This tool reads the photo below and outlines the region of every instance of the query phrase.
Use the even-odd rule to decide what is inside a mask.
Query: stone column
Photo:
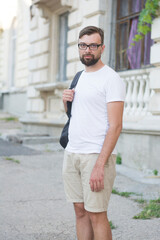
[[[25,117],[31,120],[32,119],[37,119],[37,122],[41,117],[42,119],[45,112],[45,101],[38,90],[36,90],[36,86],[40,84],[44,84],[49,82],[48,73],[49,75],[49,55],[50,33],[50,24],[49,11],[47,12],[45,6],[43,9],[39,8],[35,5],[33,5],[32,8],[31,13],[32,17],[30,23],[30,36],[29,41],[30,45],[29,50],[29,84],[27,94],[27,114]],[[48,12],[48,16],[47,18],[47,14]]]
[[[153,94],[150,100],[149,105],[149,111],[154,115],[160,115],[160,15],[158,18],[154,19],[151,30],[151,37],[154,41],[154,43],[152,47],[151,48],[151,64],[155,66],[151,72],[150,75],[150,89],[153,90]]]

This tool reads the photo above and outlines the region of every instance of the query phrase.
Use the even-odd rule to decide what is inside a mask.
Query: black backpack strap
[[[74,78],[69,88],[69,89],[73,89],[77,84],[80,76],[83,71],[81,71],[77,73]]]
[[[74,78],[69,88],[70,89],[76,88],[75,87],[77,84],[81,74],[82,74],[83,71],[80,71],[79,73],[78,71]],[[70,119],[71,115],[71,110],[72,102],[68,102],[67,100],[67,115]]]

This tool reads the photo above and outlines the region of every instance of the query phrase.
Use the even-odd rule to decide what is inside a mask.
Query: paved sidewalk
[[[66,202],[63,187],[61,174],[63,157],[63,151],[56,142],[45,144],[19,145],[20,148],[24,147],[32,154],[22,154],[22,151],[17,150],[17,155],[8,155],[11,160],[6,160],[6,154],[0,157],[0,240],[76,240],[75,229],[75,219],[72,204]],[[113,240],[160,240],[160,219],[142,220],[136,220],[132,218],[142,210],[140,205],[132,199],[136,198],[133,194],[129,199],[116,195],[112,194],[110,202],[108,214],[109,218],[116,227],[116,229],[112,230],[113,236]],[[160,181],[158,178],[151,181],[140,173],[135,172],[122,166],[117,166],[118,174],[114,186],[119,191],[127,191],[142,194],[143,198],[150,199],[154,199],[160,196]],[[19,131],[19,123],[10,123],[11,128],[8,123],[0,121],[0,128],[1,138],[5,135]],[[3,142],[6,149],[9,144],[8,142]],[[17,159],[20,163],[15,163]],[[34,151],[34,155],[30,152]],[[134,178],[135,173],[136,179]],[[0,114],[1,119],[2,114]]]

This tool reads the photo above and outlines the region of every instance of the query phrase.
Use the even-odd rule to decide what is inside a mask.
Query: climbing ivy
[[[154,18],[158,17],[160,14],[160,0],[147,0],[145,4],[145,8],[143,9],[142,10],[139,17],[138,25],[137,29],[137,33],[132,40],[134,41],[130,44],[133,46],[136,44],[134,42],[138,42],[139,41],[144,38],[144,37],[147,33],[151,31],[151,27],[150,26],[152,23]]]

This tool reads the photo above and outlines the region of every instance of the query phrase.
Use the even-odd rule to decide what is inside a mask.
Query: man
[[[63,169],[64,186],[67,200],[73,202],[76,216],[76,227],[78,240],[111,240],[112,236],[110,226],[107,217],[107,208],[115,177],[115,151],[114,149],[122,128],[122,120],[125,92],[123,83],[118,74],[113,70],[102,62],[101,56],[105,48],[104,43],[104,34],[102,29],[92,26],[88,26],[80,31],[78,43],[80,60],[86,66],[80,77],[77,86],[73,90],[67,89],[63,91],[63,101],[66,112],[67,110],[67,101],[72,102],[72,109],[69,130],[69,141],[65,150]]]

